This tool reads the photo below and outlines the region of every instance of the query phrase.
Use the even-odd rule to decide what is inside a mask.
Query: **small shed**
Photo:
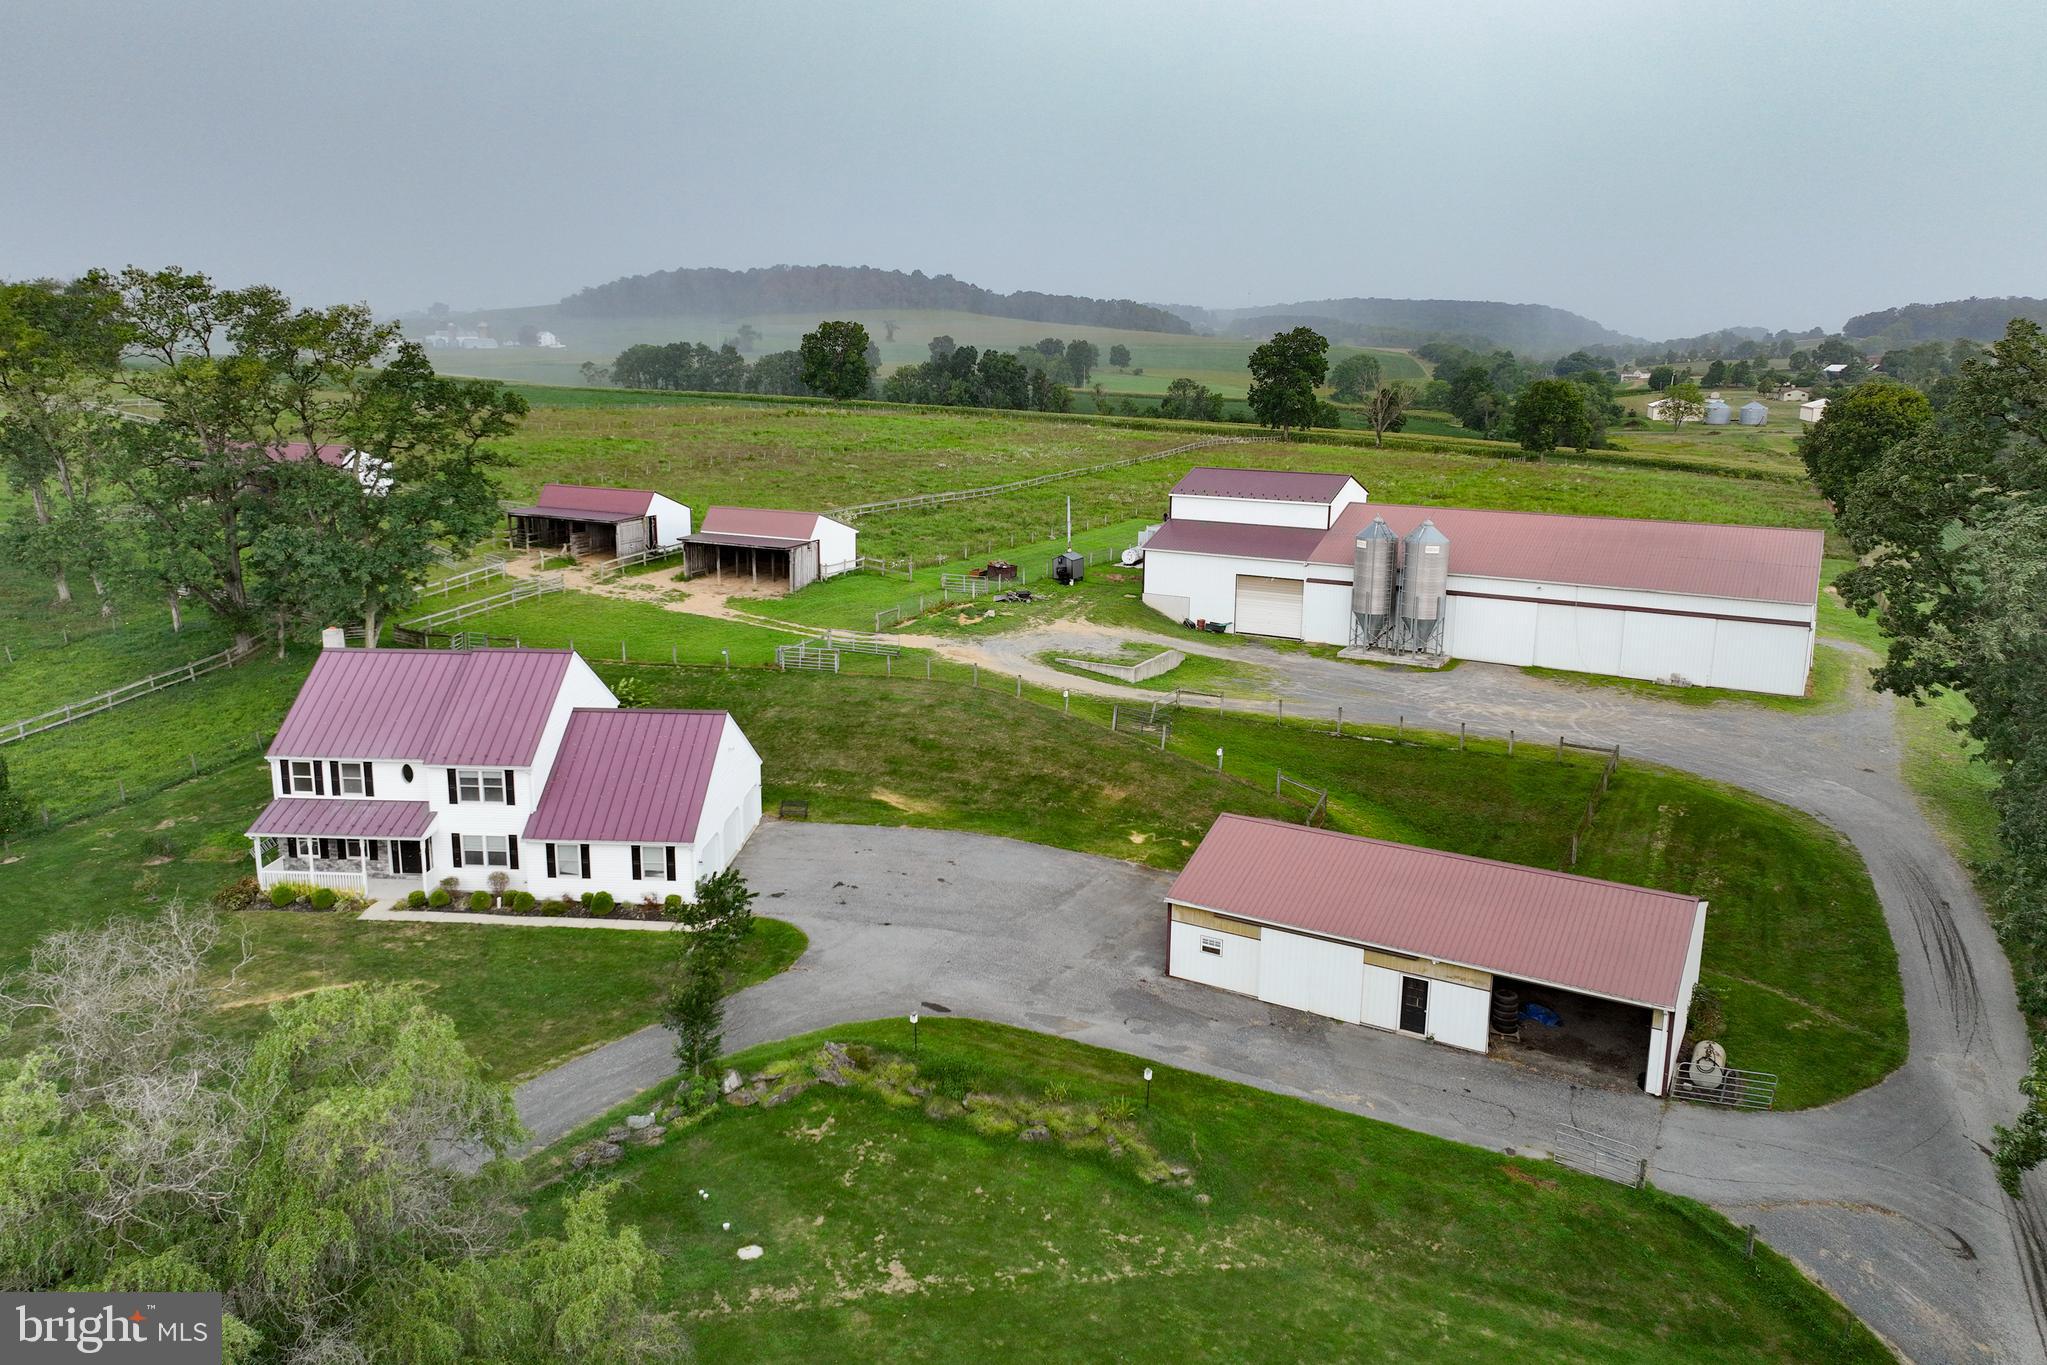
[[[1168,892],[1168,976],[1234,991],[1267,1002],[1470,1051],[1550,1049],[1552,1066],[1589,1066],[1663,1095],[1677,1062],[1701,962],[1706,903],[1694,897],[1240,815],[1220,815]],[[1520,1008],[1537,1004],[1559,1024],[1519,1029]]]
[[[687,538],[685,569],[688,577],[737,575],[750,580],[750,586],[773,592],[790,592],[857,567],[857,532],[849,525],[822,514],[785,510],[715,506],[706,511],[699,531]]]
[[[691,531],[691,512],[687,506],[653,491],[547,482],[534,504],[509,511],[511,542],[516,547],[566,550],[571,553],[621,557],[682,544]]]
[[[1829,403],[1827,398],[1823,397],[1802,403],[1799,409],[1799,418],[1802,423],[1818,423],[1824,416]]]
[[[1760,401],[1752,399],[1739,409],[1739,421],[1742,426],[1761,426],[1766,424],[1768,419],[1768,407]]]
[[[1779,396],[1782,401],[1804,403],[1810,398],[1809,392],[1805,389],[1793,387],[1785,389]]]

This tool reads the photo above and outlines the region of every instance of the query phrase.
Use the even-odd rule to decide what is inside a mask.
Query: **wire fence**
[[[32,797],[30,834],[76,823],[161,794],[195,780],[263,757],[271,736],[253,732],[244,739],[221,744],[204,751],[187,751],[183,763],[145,773],[116,776],[112,781],[71,787],[68,800],[45,801]]]
[[[199,660],[194,660],[109,690],[96,696],[57,707],[38,715],[0,725],[0,745],[17,742],[33,735],[62,727],[162,690],[188,682],[239,662],[263,646],[254,640],[243,645],[233,646]]]

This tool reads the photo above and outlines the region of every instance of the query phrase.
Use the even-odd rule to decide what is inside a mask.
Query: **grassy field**
[[[1300,819],[1305,806],[1273,796],[1274,771],[1327,791],[1330,828],[1699,895],[1710,901],[1704,974],[1724,999],[1725,1039],[1737,1065],[1780,1073],[1784,1108],[1823,1103],[1872,1084],[1904,1060],[1906,1029],[1895,956],[1869,876],[1849,844],[1817,822],[1779,805],[1670,770],[1624,763],[1603,801],[1575,869],[1568,864],[1571,832],[1598,785],[1600,757],[1522,743],[1510,758],[1503,743],[1409,734],[1397,745],[1331,735],[1308,724],[1182,707],[1163,753],[1152,736],[1107,733],[1108,704],[1047,689],[958,686],[965,672],[946,664],[935,680],[599,666],[608,677],[639,676],[655,704],[730,709],[763,754],[766,800],[807,799],[814,819],[969,829],[1177,869],[1221,810]]]
[[[1143,689],[1167,693],[1179,690],[1222,692],[1233,698],[1258,699],[1270,697],[1271,672],[1242,660],[1188,653],[1180,664],[1162,674],[1128,684]],[[1106,675],[1073,665],[1065,661],[1079,659],[1122,666],[1140,663],[1160,653],[1166,647],[1148,642],[1124,642],[1116,652],[1047,651],[1036,656],[1037,661],[1059,672],[1100,681]]]
[[[1765,1246],[1745,1260],[1743,1232],[1700,1204],[1408,1132],[1383,1123],[1059,1039],[965,1019],[926,1019],[911,1080],[936,1087],[928,1108],[866,1084],[814,1087],[778,1107],[722,1108],[654,1148],[627,1149],[610,1213],[645,1234],[662,1267],[662,1305],[678,1312],[701,1358],[773,1361],[1030,1359],[1047,1361],[1244,1359],[1484,1361],[1502,1356],[1576,1361],[1881,1362],[1890,1355],[1846,1310]],[[884,1020],[776,1044],[733,1059],[746,1071],[800,1064],[828,1039],[872,1050],[879,1065],[910,1057],[906,1024]],[[970,1090],[1048,1122],[1049,1140],[1025,1143],[984,1116],[985,1135],[950,1100]],[[594,1177],[576,1176],[536,1191],[528,1220],[537,1233],[558,1228],[561,1199]],[[1147,1182],[1139,1172],[1149,1160],[1186,1169],[1187,1186]],[[559,1170],[561,1146],[528,1164],[537,1180]],[[1103,1122],[1125,1135],[1114,1154],[1091,1129]],[[1146,1105],[1137,1071],[1150,1063],[1157,1077]],[[749,1264],[732,1253],[751,1242],[765,1253]]]
[[[672,945],[661,935],[630,931],[526,927],[363,922],[345,913],[311,914],[261,909],[228,916],[231,943],[219,954],[225,970],[244,941],[252,959],[236,975],[219,1029],[230,1036],[254,1031],[270,1001],[353,982],[410,982],[421,988],[495,1077],[514,1080],[652,1021],[669,968]],[[99,817],[20,842],[0,870],[0,891],[10,912],[0,920],[0,974],[21,968],[37,938],[61,928],[93,924],[111,915],[148,914],[173,894],[202,903],[223,885],[253,870],[244,829],[271,792],[263,763],[253,760]],[[790,925],[763,920],[748,951],[748,979],[760,979],[788,965],[803,949],[803,936]]]
[[[674,660],[687,663],[720,663],[722,650],[728,650],[734,667],[772,663],[776,646],[796,642],[794,635],[745,623],[667,610],[657,603],[599,596],[571,591],[523,601],[464,620],[461,628],[517,639],[526,647],[563,648],[572,646],[592,660],[618,660],[624,645],[625,657],[645,662]]]
[[[1792,712],[1837,709],[1846,703],[1848,687],[1864,683],[1865,675],[1844,651],[1820,644],[1814,649],[1812,670],[1804,697],[1778,696],[1717,687],[1683,686],[1540,667],[1523,667],[1522,673],[1572,687],[1619,690],[1638,696],[1687,706],[1738,705]]]

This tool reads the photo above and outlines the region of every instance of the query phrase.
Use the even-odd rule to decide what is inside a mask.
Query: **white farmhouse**
[[[621,899],[692,894],[696,879],[727,868],[761,818],[761,760],[733,719],[724,712],[625,709],[579,655],[563,650],[422,651],[342,648],[334,630],[268,750],[274,798],[249,828],[260,883],[322,884],[385,899],[432,888],[451,875],[466,890],[484,889],[492,873],[504,872],[510,887],[553,897],[603,889]]]

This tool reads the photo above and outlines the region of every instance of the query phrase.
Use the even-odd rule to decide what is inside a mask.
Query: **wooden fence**
[[[262,647],[257,641],[243,646],[232,646],[217,653],[115,688],[92,698],[64,705],[47,712],[0,726],[0,744],[10,743],[69,724],[78,719],[103,712],[137,699],[233,665]]]
[[[521,580],[509,589],[480,598],[450,606],[400,623],[397,628],[419,634],[433,633],[436,628],[530,599],[564,590],[564,576],[558,572]]]

